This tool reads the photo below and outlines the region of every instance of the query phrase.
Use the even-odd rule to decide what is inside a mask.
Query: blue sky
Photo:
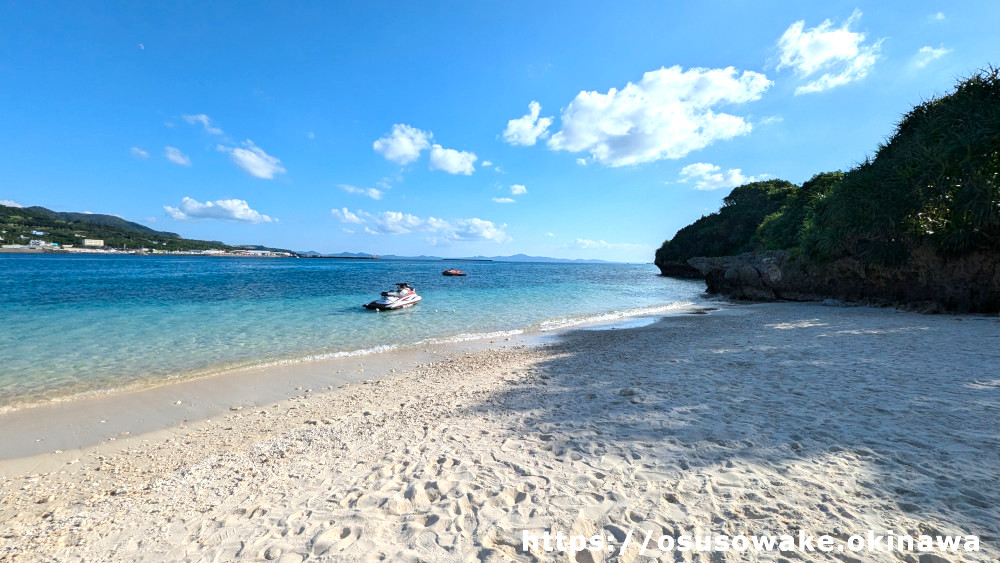
[[[654,249],[679,228],[717,208],[732,186],[757,178],[775,177],[801,183],[816,172],[848,168],[869,154],[913,103],[947,92],[958,77],[1000,60],[1000,3],[907,2],[705,3],[687,7],[666,3],[382,3],[365,6],[270,3],[113,4],[5,2],[0,7],[0,200],[61,210],[109,213],[190,237],[309,250],[457,256],[525,254],[651,262]]]

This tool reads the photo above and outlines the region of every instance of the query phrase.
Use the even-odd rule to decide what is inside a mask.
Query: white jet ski
[[[420,301],[422,297],[418,295],[414,289],[406,283],[396,283],[397,289],[390,291],[385,291],[381,293],[381,298],[364,305],[365,308],[372,310],[394,310],[413,305]]]

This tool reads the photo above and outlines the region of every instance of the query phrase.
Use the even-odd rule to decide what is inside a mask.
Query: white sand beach
[[[973,553],[661,553],[632,544],[623,552],[580,552],[573,560],[663,561],[1000,561],[1000,318],[980,316],[926,316],[884,309],[826,307],[816,304],[723,305],[712,313],[670,316],[646,327],[606,330],[574,330],[533,346],[509,341],[424,355],[392,368],[384,364],[370,383],[349,383],[312,365],[315,389],[286,389],[296,397],[242,405],[202,420],[172,421],[170,428],[115,429],[118,438],[83,448],[0,462],[0,561],[331,560],[492,561],[571,560],[569,554],[522,550],[524,531],[611,535],[620,543],[628,532],[676,535],[698,531],[729,534],[829,534],[842,540],[870,529],[880,533],[978,535],[981,551]],[[286,385],[285,367],[266,375]],[[3,415],[4,432],[18,432]]]

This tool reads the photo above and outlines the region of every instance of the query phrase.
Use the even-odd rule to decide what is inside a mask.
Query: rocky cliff
[[[785,251],[772,251],[714,258],[697,257],[689,260],[688,264],[699,271],[705,279],[709,292],[722,294],[734,299],[803,301],[829,299],[896,306],[928,312],[1000,312],[1000,257],[997,253],[975,252],[958,257],[943,258],[930,249],[917,248],[907,263],[899,266],[887,266],[861,262],[855,258],[845,258],[821,265],[812,264]]]

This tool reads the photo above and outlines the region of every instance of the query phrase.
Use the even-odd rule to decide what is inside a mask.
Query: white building
[[[87,247],[103,247],[104,243],[103,239],[84,239],[83,244]]]

